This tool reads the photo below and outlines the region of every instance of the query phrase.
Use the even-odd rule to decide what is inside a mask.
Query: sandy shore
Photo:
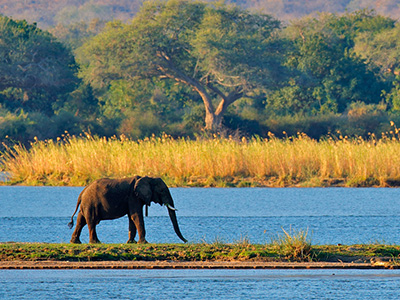
[[[357,263],[353,262],[349,263],[339,262],[236,262],[217,261],[195,262],[159,261],[106,261],[84,262],[56,261],[0,261],[0,269],[390,269],[399,268],[399,266],[393,266],[386,262],[382,261],[363,263]]]

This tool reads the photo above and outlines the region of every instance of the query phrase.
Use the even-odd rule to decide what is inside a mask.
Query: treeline
[[[0,13],[18,19],[24,19],[31,23],[35,22],[42,28],[47,29],[51,27],[68,25],[83,22],[87,22],[93,19],[97,19],[109,21],[116,20],[129,21],[139,10],[144,0],[56,0],[52,1],[44,0],[26,0],[22,1],[8,0],[0,0]],[[231,0],[226,3],[233,3],[247,9],[273,15],[280,20],[289,20],[301,18],[307,15],[322,12],[338,13],[353,12],[362,9],[373,9],[379,14],[396,19],[400,18],[400,7],[397,0],[387,0],[383,1],[375,0],[338,0],[334,1],[318,0]]]
[[[135,139],[164,132],[173,136],[192,136],[203,134],[205,129],[232,134],[266,136],[270,131],[277,136],[294,135],[302,131],[315,139],[328,134],[367,137],[372,134],[378,135],[391,129],[391,122],[400,123],[400,83],[399,70],[400,25],[393,19],[369,10],[362,10],[340,14],[322,13],[314,17],[306,17],[283,23],[272,15],[255,12],[233,5],[192,1],[172,0],[160,2],[146,2],[129,22],[114,21],[107,23],[100,19],[54,27],[47,31],[25,21],[19,21],[3,16],[0,20],[0,139],[23,141],[61,137],[66,132],[77,135],[83,132],[104,136],[124,135]]]

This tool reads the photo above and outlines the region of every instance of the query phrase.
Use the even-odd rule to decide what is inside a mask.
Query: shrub
[[[284,234],[277,237],[272,243],[277,246],[279,250],[279,254],[285,258],[291,260],[298,260],[302,261],[307,260],[312,260],[313,256],[313,250],[311,244],[311,239],[308,235],[308,230],[301,230],[297,231],[290,228],[289,232],[282,228]]]

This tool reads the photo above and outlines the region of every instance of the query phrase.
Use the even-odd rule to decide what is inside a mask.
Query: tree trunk
[[[199,84],[195,84],[197,85],[193,85],[194,88],[202,98],[204,105],[206,114],[205,119],[205,129],[208,130],[213,131],[219,131],[222,125],[222,115],[220,112],[216,112],[212,103],[212,100],[210,95],[206,90],[204,87]]]
[[[222,99],[219,104],[215,111],[209,111],[211,110],[207,109],[211,107],[206,105],[206,117],[205,121],[206,125],[205,129],[213,131],[217,131],[221,129],[223,125],[222,124],[223,115],[224,115],[229,105],[231,104],[242,97],[242,93],[232,93],[225,97],[220,92],[220,97],[221,95]],[[206,103],[204,99],[202,100]],[[207,100],[210,101],[212,100]]]
[[[213,131],[217,131],[221,129],[222,125],[222,115],[217,115],[213,112],[210,112],[206,110],[205,124],[205,129],[208,130]]]
[[[211,85],[204,86],[198,81],[194,78],[189,77],[172,65],[168,58],[166,58],[161,52],[160,55],[167,63],[168,67],[167,69],[159,65],[160,70],[162,70],[164,74],[163,76],[173,79],[177,81],[185,84],[191,87],[198,92],[203,101],[205,108],[206,115],[205,120],[205,129],[212,131],[217,131],[221,129],[222,125],[222,118],[228,106],[234,102],[238,99],[242,97],[243,94],[240,92],[234,91],[225,96],[219,89],[214,87]],[[215,110],[212,102],[212,98],[210,94],[207,90],[207,88],[215,93],[222,98],[222,99],[217,108]],[[168,72],[168,68],[175,71],[172,73]]]
[[[206,129],[209,130],[213,131],[217,131],[221,129],[223,125],[222,124],[223,115],[224,115],[229,105],[231,104],[242,97],[242,93],[239,93],[233,92],[226,96],[219,92],[218,94],[219,94],[222,99],[219,104],[215,111],[211,112],[211,113],[207,111],[207,107],[206,110]],[[216,90],[215,88],[212,90]]]

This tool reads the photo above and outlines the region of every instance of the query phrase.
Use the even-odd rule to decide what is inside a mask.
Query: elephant
[[[167,186],[161,178],[135,176],[131,178],[115,179],[104,178],[96,180],[84,188],[84,190],[79,195],[75,211],[68,226],[72,228],[74,224],[74,217],[80,205],[76,227],[71,238],[71,243],[81,243],[80,236],[83,227],[87,224],[89,231],[89,243],[100,243],[96,233],[96,226],[103,220],[112,220],[128,214],[129,220],[129,238],[127,243],[136,243],[135,238],[137,231],[139,236],[138,243],[146,243],[143,213],[143,206],[146,205],[146,214],[147,208],[152,202],[167,206],[172,224],[176,234],[185,244],[187,241],[182,235],[179,228],[176,216],[173,199]]]

